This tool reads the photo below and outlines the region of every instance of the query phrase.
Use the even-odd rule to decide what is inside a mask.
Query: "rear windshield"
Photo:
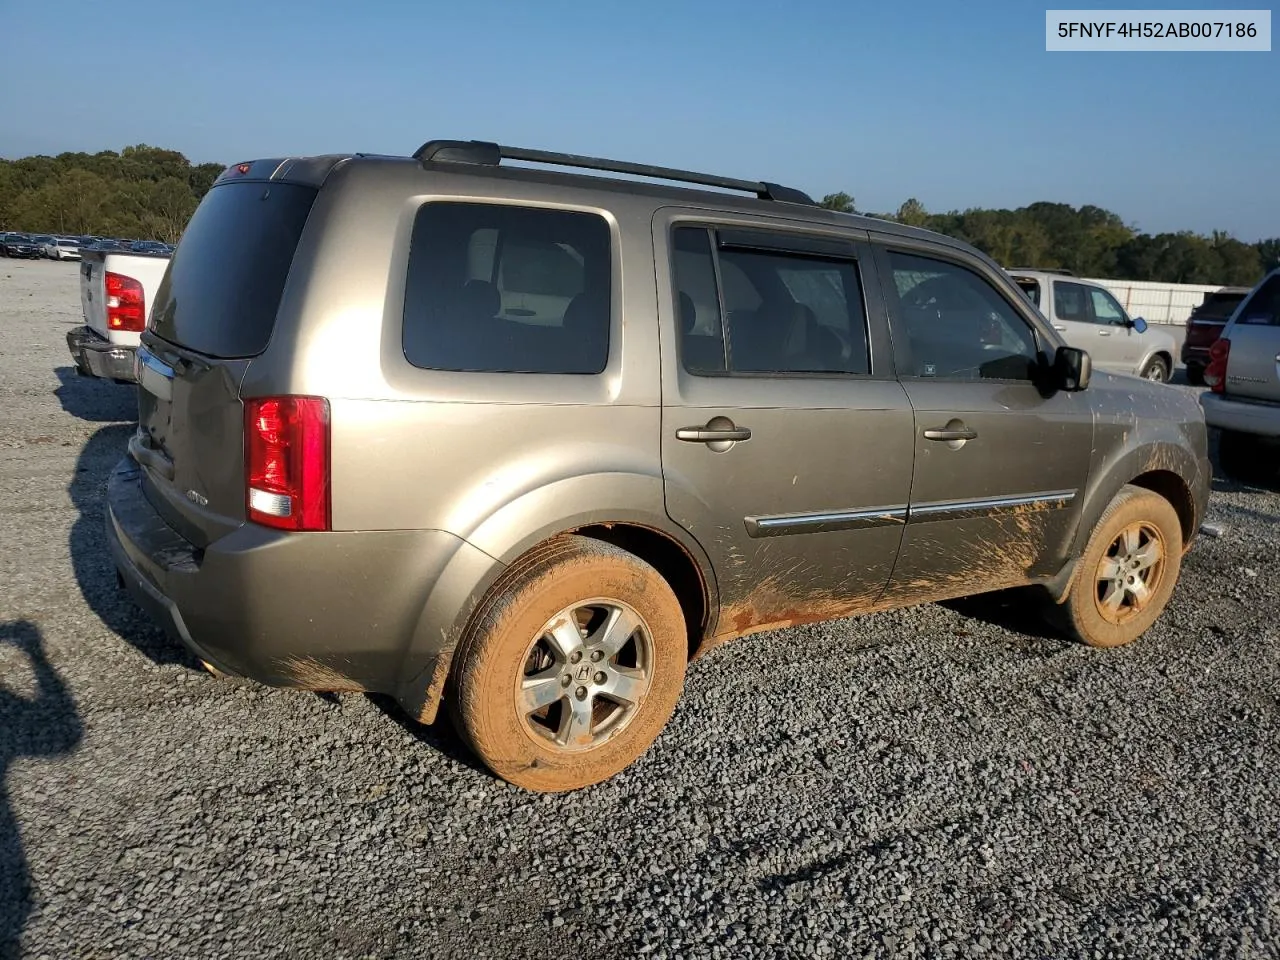
[[[152,331],[163,339],[209,356],[221,358],[251,357],[262,353],[269,342],[287,275],[301,234],[318,190],[294,184],[241,182],[221,185],[210,190],[189,222],[159,288],[151,315]]]
[[[1250,295],[1247,303],[1242,307],[1236,322],[1240,324],[1280,326],[1280,273],[1274,274],[1263,283]]]

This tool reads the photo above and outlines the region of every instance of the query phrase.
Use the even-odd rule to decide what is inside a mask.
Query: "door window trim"
[[[861,238],[793,229],[787,226],[761,226],[693,216],[676,216],[669,219],[665,226],[666,254],[671,285],[670,307],[675,318],[675,338],[678,370],[681,374],[706,380],[850,380],[887,379],[876,368],[877,360],[869,288],[876,280],[874,253]],[[725,294],[720,251],[736,251],[787,256],[803,259],[851,265],[858,283],[867,363],[867,373],[833,371],[735,371],[730,368],[731,345],[727,334]],[[721,338],[725,353],[725,372],[694,372],[685,366],[684,337],[680,322],[674,236],[677,229],[701,229],[707,231],[720,314]]]

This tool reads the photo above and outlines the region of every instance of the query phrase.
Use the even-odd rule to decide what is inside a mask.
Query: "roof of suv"
[[[359,153],[261,159],[227,166],[216,182],[238,179],[284,181],[320,186],[338,166],[349,163],[374,163],[418,166],[436,173],[454,173],[469,176],[645,196],[674,203],[706,205],[918,239],[969,250],[973,247],[946,235],[865,215],[837,212],[820,207],[804,192],[765,181],[751,181],[607,159],[508,147],[480,141],[438,141],[428,141],[411,157]],[[499,165],[503,159],[616,173],[648,179],[628,180],[591,173],[567,173],[535,167]],[[679,186],[662,180],[686,182],[697,186]]]

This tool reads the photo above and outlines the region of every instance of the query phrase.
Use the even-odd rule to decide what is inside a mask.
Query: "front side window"
[[[1095,321],[1100,324],[1107,325],[1124,325],[1126,318],[1124,312],[1116,299],[1106,290],[1094,287],[1089,289],[1092,305],[1092,310]]]
[[[894,279],[895,316],[902,328],[894,333],[905,338],[903,354],[910,354],[900,373],[904,376],[925,378],[1031,380],[1038,360],[1035,333],[1011,305],[987,280],[968,268],[945,261],[892,251],[888,255]]]
[[[406,287],[402,338],[405,357],[417,367],[446,371],[599,374],[607,363],[611,314],[611,238],[608,223],[596,214],[490,204],[439,202],[424,205],[417,214],[412,235]]]
[[[717,245],[715,231],[699,227],[680,227],[673,232],[673,260],[681,338],[681,356],[685,369],[694,374],[828,374],[865,375],[871,371],[861,285],[856,260],[764,248]]]
[[[1055,280],[1053,284],[1054,298],[1054,311],[1056,318],[1063,321],[1084,323],[1091,322],[1092,318],[1089,306],[1087,288],[1077,283]]]

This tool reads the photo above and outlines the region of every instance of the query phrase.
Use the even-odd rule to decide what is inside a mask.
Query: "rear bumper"
[[[1265,436],[1280,437],[1280,404],[1253,403],[1233,399],[1209,392],[1200,395],[1206,423],[1215,428]]]
[[[79,326],[67,332],[66,337],[69,351],[78,368],[100,378],[136,382],[134,363],[136,347],[113,344],[87,326]]]
[[[475,551],[468,543],[442,531],[286,533],[248,523],[201,549],[170,527],[147,499],[143,470],[127,455],[110,475],[107,492],[106,533],[115,566],[132,597],[168,633],[221,672],[275,686],[322,690],[364,690],[399,695],[441,655],[442,630],[424,622],[425,601],[444,567],[460,550]]]
[[[1192,363],[1207,367],[1210,357],[1210,346],[1195,346],[1184,343],[1181,349],[1181,362],[1185,365]]]

